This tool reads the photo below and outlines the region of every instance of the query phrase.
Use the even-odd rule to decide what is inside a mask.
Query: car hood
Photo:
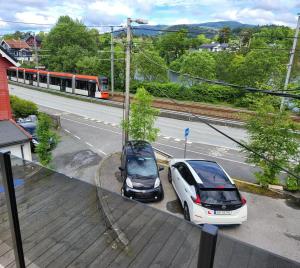
[[[133,184],[133,188],[138,189],[152,189],[154,186],[156,178],[150,177],[133,177],[135,178],[131,178],[132,184]]]

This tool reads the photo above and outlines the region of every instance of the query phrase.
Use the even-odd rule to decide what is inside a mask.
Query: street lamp
[[[134,22],[138,24],[145,24],[149,23],[145,20],[141,19],[137,19],[127,18],[127,37],[126,56],[126,72],[125,91],[125,122],[129,122],[129,98],[130,78],[130,63],[131,45],[131,23]],[[128,134],[128,129],[125,129],[125,132],[123,144],[125,144],[128,140],[129,135]]]

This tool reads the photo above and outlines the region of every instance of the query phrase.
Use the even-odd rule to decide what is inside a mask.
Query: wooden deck
[[[27,267],[33,268],[40,267],[177,267],[196,267],[201,231],[199,227],[166,213],[161,212],[145,205],[125,199],[113,193],[105,192],[105,197],[110,206],[114,218],[130,243],[126,246],[118,242],[106,223],[99,206],[96,187],[88,184],[42,168],[37,174],[25,177],[23,184],[16,187],[16,192],[23,244]],[[297,264],[267,252],[236,241],[223,236],[219,236],[215,267],[297,267]],[[4,193],[0,192],[0,267],[15,267],[14,259],[5,203]],[[22,169],[15,168],[15,178],[23,179]]]

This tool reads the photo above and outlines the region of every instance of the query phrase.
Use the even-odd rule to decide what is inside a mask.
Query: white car
[[[181,204],[184,210],[184,216],[186,220],[189,220],[197,224],[205,224],[203,223],[224,225],[233,224],[241,224],[247,220],[247,208],[246,199],[242,197],[233,181],[223,168],[214,161],[186,159],[172,159],[170,162],[168,177],[169,182],[172,184],[181,202]]]

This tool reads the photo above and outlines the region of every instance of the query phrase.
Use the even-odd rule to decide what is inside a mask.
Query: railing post
[[[218,227],[208,224],[204,224],[201,234],[200,244],[198,258],[198,268],[213,268],[216,245],[218,232]]]
[[[15,194],[13,178],[11,165],[10,152],[0,153],[0,165],[2,177],[3,184],[5,191],[6,202],[8,217],[9,218],[10,230],[12,239],[15,258],[16,266],[19,268],[25,268],[25,263],[23,250],[21,234],[18,215],[16,199]]]

